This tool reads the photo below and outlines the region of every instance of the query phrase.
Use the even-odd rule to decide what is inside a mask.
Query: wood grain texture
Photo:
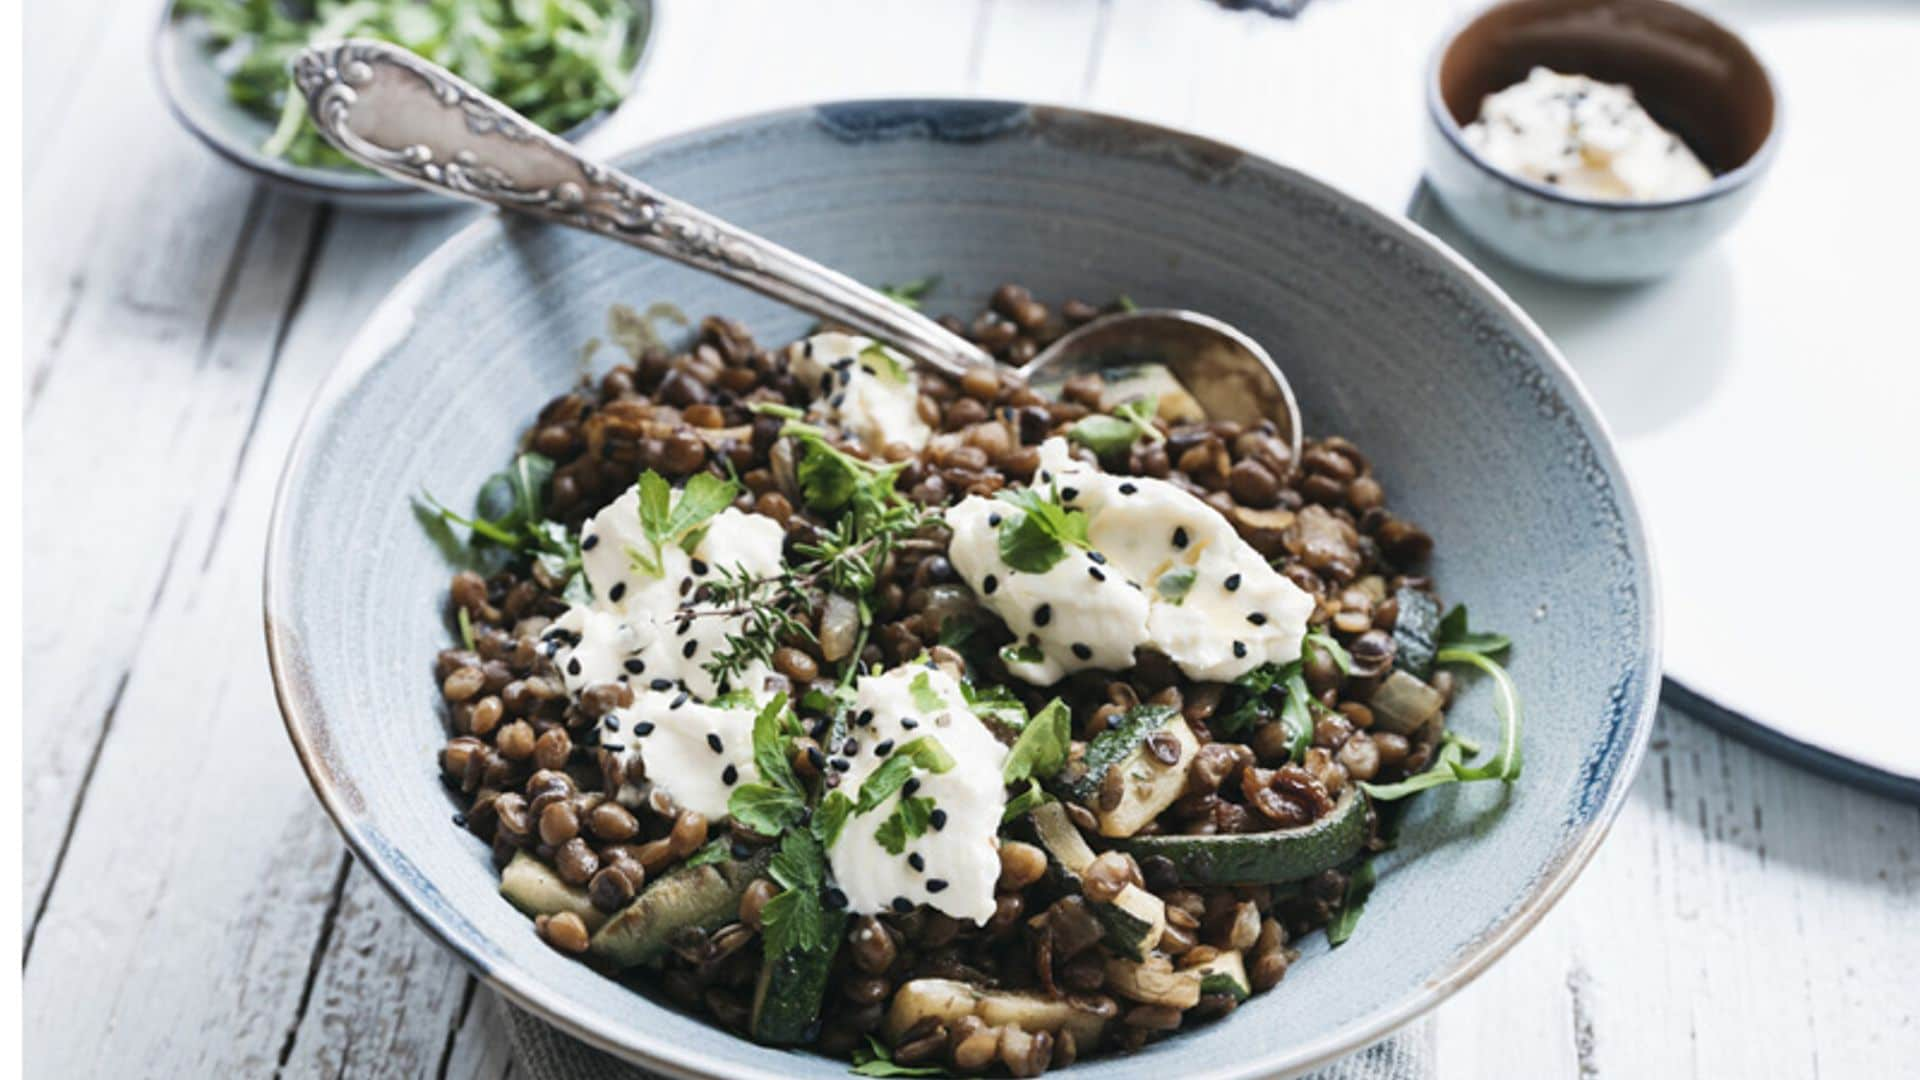
[[[401,274],[471,214],[399,219],[340,214],[256,189],[178,131],[160,105],[144,61],[152,5],[130,0],[31,5],[25,398],[27,589],[25,975],[29,1076],[432,1076],[499,1080],[513,1074],[499,1000],[435,947],[348,858],[289,752],[272,699],[258,627],[259,568],[273,486],[308,400],[349,332]],[[1879,1076],[1908,1070],[1920,1049],[1912,1005],[1920,996],[1920,813],[1818,780],[1669,712],[1627,810],[1590,870],[1531,937],[1437,1014],[1445,1076]],[[1078,103],[1196,129],[1297,164],[1396,210],[1418,169],[1418,119],[1406,100],[1433,35],[1461,1],[1322,0],[1293,23],[1220,10],[1200,0],[965,0],[903,4],[663,0],[657,43],[635,100],[593,138],[601,150],[804,98],[967,92]]]

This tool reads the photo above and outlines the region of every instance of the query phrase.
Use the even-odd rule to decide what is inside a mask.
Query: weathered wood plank
[[[972,89],[984,95],[1050,103],[1075,103],[1083,100],[1092,84],[1104,46],[1102,27],[1108,12],[1108,0],[1059,0],[1038,4],[1015,0],[985,0],[981,9],[980,35],[977,39]]]
[[[507,1007],[494,991],[470,981],[467,1006],[449,1047],[439,1075],[440,1080],[504,1080],[513,1070],[513,1059],[507,1019],[504,1011]]]
[[[1785,1077],[1883,1075],[1920,1052],[1920,1031],[1912,1012],[1920,965],[1920,810],[1867,795],[1779,762],[1672,710],[1662,710],[1654,745],[1627,808],[1592,866],[1540,928],[1487,975],[1439,1011],[1441,1060],[1448,1076],[1590,1074]]]

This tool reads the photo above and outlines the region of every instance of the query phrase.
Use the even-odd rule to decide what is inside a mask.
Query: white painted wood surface
[[[513,1072],[497,1001],[421,934],[352,861],[309,793],[276,717],[258,627],[259,565],[272,487],[306,402],[346,334],[399,275],[467,217],[359,218],[258,189],[193,143],[165,115],[146,67],[150,0],[36,0],[27,6],[25,431],[26,615],[24,962],[29,1076],[506,1076]],[[1589,871],[1525,943],[1436,1014],[1444,1076],[1911,1076],[1920,1042],[1920,811],[1813,778],[1667,710],[1629,807]],[[658,35],[639,95],[595,140],[602,149],[801,98],[964,92],[1082,104],[1194,129],[1307,168],[1390,210],[1402,207],[1419,169],[1418,78],[1428,47],[1463,0],[1318,0],[1294,23],[1219,10],[1203,0],[958,0],[951,2],[663,0]]]

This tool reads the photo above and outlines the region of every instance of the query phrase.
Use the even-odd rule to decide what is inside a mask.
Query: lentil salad
[[[1282,981],[1300,937],[1323,927],[1337,944],[1354,932],[1398,800],[1440,783],[1518,777],[1518,703],[1496,656],[1507,639],[1467,628],[1464,607],[1444,615],[1424,567],[1433,538],[1392,510],[1364,452],[1339,436],[1308,440],[1298,461],[1273,426],[1210,421],[1168,380],[1077,375],[1050,399],[1003,372],[976,371],[957,381],[912,368],[884,345],[828,330],[776,350],[759,347],[740,324],[710,316],[686,352],[635,343],[627,363],[546,403],[511,468],[488,484],[471,518],[430,502],[429,522],[467,527],[479,565],[454,575],[449,596],[462,641],[435,660],[452,731],[440,768],[467,803],[455,821],[492,847],[503,889],[549,944],[760,1043],[809,1047],[875,1075],[1003,1072],[1024,1077],[1205,1024]],[[1102,310],[1074,300],[1055,311],[1009,284],[974,321],[941,320],[1014,365]],[[1458,664],[1494,679],[1503,733],[1489,760],[1445,724]]]

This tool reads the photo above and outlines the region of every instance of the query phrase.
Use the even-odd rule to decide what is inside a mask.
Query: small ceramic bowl
[[[167,0],[155,33],[152,58],[168,109],[189,132],[224,159],[292,195],[365,210],[418,212],[457,208],[460,203],[369,171],[342,166],[306,167],[263,153],[260,148],[272,133],[273,124],[235,104],[228,95],[227,82],[212,60],[217,50],[202,19],[181,15],[172,0]],[[633,0],[636,15],[630,35],[636,61],[626,90],[630,95],[647,54],[654,17],[652,0]],[[612,114],[605,109],[561,133],[568,141],[578,141]]]
[[[1066,1073],[1085,1080],[1151,1076],[1236,1080],[1291,1075],[1367,1045],[1464,985],[1539,919],[1591,855],[1624,799],[1649,731],[1659,678],[1657,598],[1642,525],[1601,419],[1552,345],[1484,276],[1417,228],[1284,167],[1192,135],[1073,110],[974,100],[843,103],[752,117],[674,137],[618,159],[634,175],[866,282],[940,278],[923,302],[936,313],[972,314],[1002,282],[1020,280],[1048,300],[1118,296],[1213,313],[1271,348],[1297,391],[1306,432],[1347,434],[1366,450],[1395,507],[1437,538],[1432,570],[1447,600],[1469,603],[1475,623],[1513,635],[1510,669],[1526,701],[1525,774],[1515,785],[1467,784],[1433,791],[1411,806],[1357,934],[1333,953],[1322,934],[1307,935],[1284,984],[1219,1021],[1126,1056],[1085,1059]],[[455,635],[445,613],[451,567],[414,517],[417,492],[463,498],[510,457],[543,403],[614,361],[584,371],[580,345],[605,333],[610,306],[668,303],[692,317],[723,312],[770,344],[805,334],[813,318],[722,280],[581,232],[486,215],[416,268],[370,316],[319,393],[279,490],[265,573],[267,638],[282,711],[316,791],[358,856],[421,923],[521,1009],[660,1075],[738,1080],[844,1080],[847,1063],[753,1044],[598,972],[540,943],[527,919],[501,898],[488,846],[449,820],[459,805],[438,776],[447,730],[432,659]],[[1497,729],[1486,683],[1464,678],[1451,723],[1486,742]]]
[[[1592,283],[1623,283],[1658,278],[1706,247],[1745,211],[1776,149],[1779,123],[1776,92],[1766,69],[1739,37],[1707,17],[1667,0],[1507,0],[1471,17],[1436,49],[1426,86],[1430,121],[1428,181],[1447,211],[1473,236],[1513,262],[1550,276]],[[1478,116],[1484,97],[1523,80],[1535,65],[1629,87],[1654,120],[1681,137],[1715,175],[1710,185],[1698,194],[1662,201],[1613,201],[1585,198],[1505,172],[1480,156],[1467,142],[1462,129]]]

